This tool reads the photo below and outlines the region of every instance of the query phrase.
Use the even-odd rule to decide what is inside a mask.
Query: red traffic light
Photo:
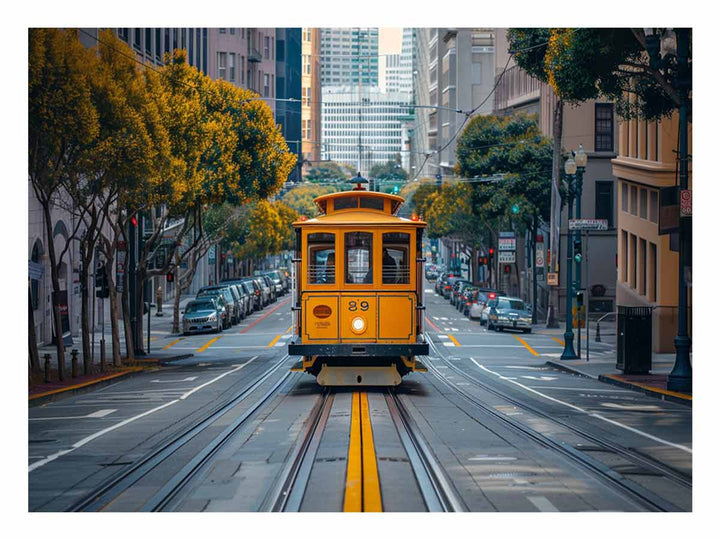
[[[166,280],[169,284],[170,283],[174,282],[174,275],[172,272],[168,272],[166,276]]]
[[[509,265],[505,265],[504,268],[504,272],[505,274],[509,274],[510,272],[510,267]]]
[[[136,227],[137,225],[137,218],[134,214],[131,218],[131,221],[132,225]]]
[[[492,257],[494,253],[494,248],[490,247],[492,248],[489,248],[489,255]]]

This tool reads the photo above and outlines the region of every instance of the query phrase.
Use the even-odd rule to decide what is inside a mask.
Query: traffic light
[[[503,270],[503,271],[505,274],[509,274],[510,272],[510,265],[504,265]]]
[[[511,207],[512,214],[519,214],[520,210],[520,208],[518,204],[517,203],[513,203],[512,208]]]
[[[109,298],[109,285],[107,277],[107,270],[105,264],[101,264],[96,270],[95,277],[95,285],[96,297],[101,298]]]
[[[168,272],[166,276],[166,279],[167,283],[171,283],[174,282],[174,276],[173,272]]]
[[[583,306],[584,302],[584,292],[579,290],[576,294],[576,304],[578,307]]]
[[[574,260],[579,264],[582,260],[582,244],[581,240],[574,240]]]
[[[494,254],[494,248],[490,247],[492,248],[489,248],[489,257],[492,261]]]
[[[436,181],[435,184],[437,185],[441,185],[442,183],[442,174],[437,173],[435,177]]]

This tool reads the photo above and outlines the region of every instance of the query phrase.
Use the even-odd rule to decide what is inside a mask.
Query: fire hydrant
[[[157,288],[156,295],[156,299],[157,309],[156,316],[161,317],[159,316],[163,316],[162,305],[163,295],[163,291],[161,286]]]

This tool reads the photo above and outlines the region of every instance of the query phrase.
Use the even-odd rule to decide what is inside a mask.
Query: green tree
[[[319,210],[313,201],[316,197],[327,194],[336,192],[341,190],[341,186],[327,185],[321,185],[310,183],[305,183],[292,188],[283,195],[282,201],[291,208],[299,215],[303,215],[309,218],[315,217],[319,214]]]
[[[97,60],[91,52],[81,45],[75,31],[54,29],[29,29],[28,100],[29,106],[29,155],[28,170],[30,183],[43,212],[52,286],[52,315],[57,338],[58,377],[64,379],[65,353],[61,329],[59,268],[83,220],[77,220],[77,226],[66,240],[64,246],[56,246],[52,217],[52,209],[57,200],[65,196],[63,186],[66,181],[81,174],[86,150],[97,140],[100,129],[98,112],[93,101],[93,75]]]
[[[310,182],[344,182],[350,178],[347,169],[335,162],[325,162],[321,163],[317,163],[309,169],[306,175],[306,180]]]
[[[394,160],[387,161],[389,162],[374,164],[369,171],[369,177],[376,179],[389,180],[403,182],[408,180],[408,173]]]

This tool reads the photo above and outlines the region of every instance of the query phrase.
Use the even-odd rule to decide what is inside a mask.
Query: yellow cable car
[[[309,373],[317,377],[317,382],[322,386],[371,385],[394,386],[400,384],[402,376],[411,372],[427,370],[415,357],[428,354],[428,345],[422,337],[423,305],[422,231],[427,224],[413,215],[410,220],[396,215],[404,199],[395,195],[366,191],[359,182],[353,190],[320,196],[314,200],[322,215],[312,219],[302,218],[293,224],[296,232],[294,303],[294,337],[288,345],[289,354],[304,357],[291,369]]]

